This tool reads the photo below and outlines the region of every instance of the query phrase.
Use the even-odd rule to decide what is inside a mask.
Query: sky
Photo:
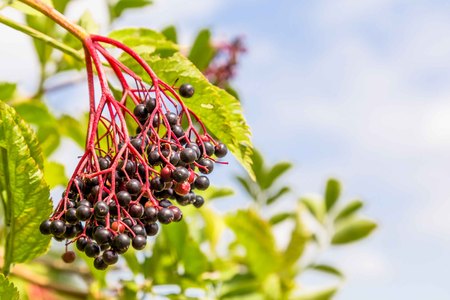
[[[243,35],[249,52],[244,56],[234,83],[241,96],[247,120],[252,128],[254,143],[271,163],[283,160],[294,161],[295,167],[286,180],[295,187],[295,197],[306,193],[322,191],[327,177],[338,177],[344,185],[344,200],[359,197],[367,203],[363,213],[379,222],[379,228],[369,239],[351,246],[336,249],[322,259],[341,268],[346,275],[346,281],[336,299],[450,299],[449,276],[450,250],[450,118],[450,2],[441,0],[415,1],[399,0],[285,1],[265,0],[200,0],[187,2],[182,0],[156,0],[152,7],[127,14],[115,27],[142,26],[159,29],[172,23],[177,26],[182,43],[189,44],[199,29],[209,26],[218,40]],[[32,90],[38,70],[32,55],[26,55],[30,45],[27,39],[1,26],[2,46],[0,50],[0,65],[9,71],[7,78],[2,71],[0,80],[19,80],[25,88]],[[71,10],[74,17],[84,10],[87,1],[79,1]],[[90,3],[90,8],[97,12],[96,4]],[[233,182],[229,179],[217,178],[225,183]],[[230,175],[238,168],[231,165]],[[103,15],[95,14],[101,22]],[[58,102],[57,95],[50,102]],[[72,145],[66,140],[66,148]]]

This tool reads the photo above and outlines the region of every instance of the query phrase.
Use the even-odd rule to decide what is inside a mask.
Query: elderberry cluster
[[[160,225],[182,220],[182,212],[175,202],[182,206],[191,204],[198,208],[204,204],[204,197],[195,194],[196,190],[206,190],[210,184],[207,174],[211,173],[218,158],[224,157],[228,151],[224,144],[216,141],[206,133],[201,135],[188,119],[190,111],[185,108],[179,109],[175,107],[171,110],[164,103],[164,97],[156,98],[146,93],[135,106],[131,117],[137,121],[136,135],[129,137],[115,131],[112,125],[106,149],[97,152],[101,155],[86,155],[87,159],[80,162],[77,169],[52,216],[40,224],[41,234],[52,235],[58,241],[66,241],[66,247],[74,242],[78,249],[94,259],[95,268],[104,269],[118,261],[119,255],[125,253],[130,246],[137,250],[145,249],[148,236],[157,235]],[[189,84],[182,84],[179,89],[179,94],[183,97],[191,97],[194,93],[194,88]],[[75,253],[66,250],[62,257],[65,262],[72,262],[75,258]]]

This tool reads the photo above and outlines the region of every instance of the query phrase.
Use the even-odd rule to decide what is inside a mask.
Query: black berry
[[[195,91],[193,86],[190,84],[185,83],[187,84],[182,84],[179,89],[179,92],[182,97],[189,98],[193,96]]]

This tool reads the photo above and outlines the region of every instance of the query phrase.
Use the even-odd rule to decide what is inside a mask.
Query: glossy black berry
[[[75,226],[71,225],[67,226],[66,225],[66,229],[63,235],[64,238],[69,239],[73,238],[77,235],[77,231]]]
[[[83,181],[79,178],[75,178],[72,183],[71,188],[71,192],[76,193],[80,192],[78,191],[83,191],[84,187],[84,185]]]
[[[167,112],[165,115],[165,116],[167,120],[170,125],[174,125],[177,124],[178,120],[178,115],[172,112]]]
[[[151,189],[155,191],[162,191],[164,188],[164,183],[159,176],[155,176],[150,182]]]
[[[139,180],[135,179],[131,179],[131,180],[127,182],[126,187],[127,191],[132,195],[136,195],[140,193],[142,188],[142,185]]]
[[[137,250],[141,250],[144,249],[147,243],[147,239],[146,236],[140,235],[136,235],[132,240],[132,247]]]
[[[138,224],[135,225],[131,228],[133,232],[137,235],[141,235],[146,236],[146,231],[144,227]]]
[[[141,138],[135,138],[130,140],[130,144],[140,153],[142,153],[143,147],[143,143]]]
[[[201,152],[200,148],[197,144],[193,143],[191,143],[185,148],[188,148],[194,150],[196,154],[196,159],[200,158],[201,154]]]
[[[168,224],[172,222],[174,218],[174,215],[172,211],[168,208],[163,208],[159,210],[158,215],[158,221],[164,224]]]
[[[175,166],[179,163],[180,159],[179,152],[175,152],[175,150],[170,157],[170,163]]]
[[[78,250],[83,251],[84,251],[86,247],[89,242],[89,239],[87,237],[81,236],[83,237],[78,238],[76,242],[76,246]]]
[[[118,253],[113,250],[105,250],[102,256],[103,261],[108,265],[112,265],[118,262],[119,257]]]
[[[94,238],[97,243],[101,245],[102,244],[108,243],[112,239],[112,235],[110,231],[109,230],[105,228],[101,228],[101,229],[96,230],[94,234]]]
[[[209,187],[210,183],[209,179],[205,176],[199,176],[195,179],[194,183],[194,187],[197,189],[201,190],[205,190]]]
[[[181,210],[176,206],[170,206],[169,208],[172,212],[174,216],[173,221],[178,222],[181,220],[183,215],[182,214]]]
[[[147,106],[143,104],[139,104],[137,105],[136,105],[133,111],[133,112],[137,119],[141,120],[146,120],[148,117],[149,112],[148,111],[146,107]]]
[[[77,207],[84,206],[88,207],[88,208],[92,207],[90,202],[87,200],[81,200],[81,201],[77,203]]]
[[[172,206],[172,202],[170,200],[164,199],[160,201],[159,200],[159,205],[162,207],[168,208],[166,207]]]
[[[144,208],[144,217],[143,215],[144,220],[148,223],[152,223],[157,221],[158,217],[158,210],[153,206],[149,206]]]
[[[61,255],[63,261],[66,263],[71,263],[75,260],[76,256],[74,252],[72,251],[68,251],[64,253],[63,253],[62,257]]]
[[[103,170],[108,169],[110,166],[110,161],[107,159],[103,157],[99,157],[101,158],[98,158],[98,161],[100,169]]]
[[[148,223],[150,224],[145,224],[145,229],[148,237],[149,236],[153,236],[157,234],[159,229],[159,225],[156,223]]]
[[[204,198],[201,196],[197,195],[195,198],[194,202],[193,200],[193,204],[196,208],[200,208],[204,203]]]
[[[182,84],[179,89],[179,92],[182,97],[189,98],[193,96],[195,91],[193,86],[191,84],[185,83],[186,84]]]
[[[69,208],[65,213],[65,218],[66,222],[71,223],[69,224],[74,224],[78,222],[79,221],[77,216],[76,215],[76,209],[74,208]]]
[[[154,98],[151,98],[147,99],[144,103],[146,108],[148,112],[149,113],[153,112],[153,111],[156,107],[156,99]]]
[[[136,218],[141,218],[144,212],[144,208],[141,204],[137,203],[138,204],[134,204],[129,207],[129,213],[131,217]]]
[[[100,253],[101,250],[99,245],[98,244],[94,242],[90,242],[85,246],[84,251],[88,257],[97,257]]]
[[[113,240],[112,245],[115,250],[119,253],[121,254],[126,252],[128,249],[131,241],[129,236],[126,234],[118,234]]]
[[[131,228],[133,225],[133,220],[129,218],[126,218],[121,221],[127,226]]]
[[[201,158],[197,163],[205,168],[199,168],[200,172],[205,174],[209,174],[213,171],[214,167],[214,162],[211,160],[207,158]]]
[[[160,164],[160,155],[158,151],[158,150],[154,149],[156,150],[149,151],[148,154],[148,163],[151,165],[156,165]]]
[[[99,256],[94,259],[94,263],[93,263],[95,268],[99,270],[105,270],[108,266],[104,261],[102,257],[100,256]]]
[[[88,206],[84,205],[80,205],[76,210],[76,217],[81,221],[85,221],[89,219],[91,215],[91,210]]]
[[[177,182],[183,182],[187,180],[189,178],[190,174],[189,170],[184,167],[177,167],[176,169],[172,171],[172,178]]]
[[[221,143],[219,143],[215,146],[215,150],[214,154],[219,158],[221,158],[227,155],[228,151],[228,150],[225,144]]]
[[[40,227],[39,228],[41,233],[45,235],[48,235],[52,233],[50,228],[52,223],[50,220],[44,220],[40,225]]]
[[[128,206],[131,201],[131,196],[129,192],[125,191],[121,191],[116,194],[117,198],[118,201],[121,206]]]
[[[188,164],[193,163],[197,158],[197,154],[195,150],[190,148],[184,148],[180,153],[180,160]]]
[[[100,218],[101,219],[103,218],[108,214],[109,210],[109,206],[103,201],[98,201],[94,206],[94,213],[96,218]]]
[[[50,225],[50,232],[55,236],[61,237],[65,232],[66,228],[66,226],[64,222],[60,220],[54,220]]]
[[[175,124],[177,125],[172,125],[171,128],[172,131],[177,138],[179,138],[183,136],[185,134],[183,129],[182,126]]]

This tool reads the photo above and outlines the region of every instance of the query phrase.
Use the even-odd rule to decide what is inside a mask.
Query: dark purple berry
[[[214,162],[211,160],[207,158],[201,158],[197,163],[205,168],[199,168],[200,172],[205,174],[209,174],[213,171],[214,167]]]
[[[169,124],[172,125],[173,125],[177,124],[178,120],[178,115],[172,112],[167,112],[165,115]]]
[[[170,206],[172,206],[172,202],[170,200],[164,199],[160,201],[159,200],[159,205],[162,207],[166,208]]]
[[[197,195],[195,198],[194,202],[193,200],[193,204],[196,208],[200,208],[204,203],[204,198],[201,196]]]
[[[78,250],[83,251],[84,251],[86,247],[89,242],[89,239],[87,237],[81,236],[83,237],[78,238],[76,242],[76,246]]]
[[[141,138],[135,138],[130,140],[130,144],[140,153],[142,153],[143,147],[143,143]]]
[[[98,158],[98,160],[99,166],[101,170],[105,170],[109,168],[110,166],[110,161],[107,159],[103,157],[102,157]]]
[[[133,112],[137,119],[141,120],[142,121],[146,120],[148,117],[149,112],[146,107],[147,106],[143,104],[139,104],[134,108]]]
[[[174,216],[173,221],[178,222],[182,219],[182,213],[180,209],[176,206],[170,206],[169,208],[172,212]]]
[[[180,95],[185,98],[189,98],[193,96],[195,91],[193,86],[191,84],[185,83],[180,86],[179,91]]]
[[[108,266],[104,261],[102,257],[100,256],[99,256],[94,259],[94,263],[93,263],[95,268],[99,270],[105,270]]]
[[[54,236],[59,237],[63,237],[61,236],[65,233],[66,227],[66,226],[64,222],[60,220],[54,220],[50,225],[50,231]]]
[[[162,191],[164,188],[164,183],[159,176],[155,176],[150,182],[151,189],[155,191]]]
[[[209,187],[210,183],[209,179],[205,176],[199,176],[195,179],[194,183],[194,187],[200,190],[205,190]]]
[[[132,244],[133,248],[137,250],[141,250],[145,248],[147,241],[146,236],[140,235],[136,235],[132,240]]]
[[[69,208],[65,213],[65,218],[66,222],[71,223],[69,224],[74,224],[78,222],[79,221],[77,216],[76,215],[76,209],[74,208]]]
[[[76,256],[74,252],[72,251],[69,251],[65,252],[62,256],[62,260],[66,263],[71,263],[75,260]]]
[[[180,160],[188,164],[193,163],[197,158],[197,154],[195,150],[190,148],[184,148],[180,153]]]
[[[119,254],[125,253],[128,249],[131,241],[130,242],[130,237],[126,234],[119,234],[113,239],[112,246]]]
[[[89,219],[91,215],[91,210],[88,206],[84,205],[80,205],[76,210],[76,217],[81,221],[85,221]]]
[[[177,182],[183,182],[187,180],[189,178],[190,174],[189,170],[184,167],[177,167],[176,169],[172,171],[172,178]]]
[[[221,158],[227,155],[228,151],[228,150],[225,144],[221,143],[218,143],[215,147],[215,152],[213,153],[217,156],[215,157]]]
[[[97,257],[100,253],[101,250],[99,245],[96,243],[91,241],[91,242],[86,245],[84,251],[88,257]]]
[[[116,263],[117,263],[119,257],[118,253],[113,250],[105,250],[102,256],[103,261],[108,265],[112,265]]]
[[[50,220],[44,220],[40,225],[40,227],[39,228],[41,233],[45,235],[48,235],[52,233],[50,228],[52,223]]]
[[[131,228],[133,232],[137,235],[141,235],[146,236],[146,231],[144,227],[138,224],[135,225]]]
[[[172,222],[174,218],[174,215],[172,211],[168,208],[163,208],[159,210],[158,215],[158,221],[164,224],[168,224]]]
[[[159,227],[157,223],[147,223],[149,224],[145,224],[145,229],[148,237],[149,236],[153,236],[157,234],[159,229]]]
[[[116,194],[117,198],[118,201],[121,206],[128,206],[131,201],[131,194],[126,191],[121,191]]]
[[[172,125],[171,128],[172,131],[177,138],[179,138],[183,136],[185,135],[183,134],[185,134],[183,129],[182,126],[175,124],[177,125]]]
[[[143,215],[144,220],[148,223],[153,223],[157,221],[158,217],[158,210],[153,206],[149,206],[144,208],[144,217]]]
[[[105,228],[101,228],[101,229],[96,230],[94,234],[94,238],[97,243],[101,245],[102,244],[108,243],[112,239],[112,235],[110,231],[109,230]]]
[[[153,112],[153,111],[156,107],[156,99],[154,98],[151,98],[147,99],[144,103],[146,108],[148,112],[149,113]]]
[[[131,180],[127,182],[126,187],[127,191],[132,195],[136,195],[140,193],[142,188],[142,185],[139,180],[135,179],[131,179]]]
[[[94,213],[97,219],[98,218],[102,219],[108,214],[109,210],[109,206],[103,201],[98,201],[94,206]]]
[[[137,203],[130,206],[129,211],[130,216],[134,218],[141,218],[144,212],[144,208],[141,204]]]

